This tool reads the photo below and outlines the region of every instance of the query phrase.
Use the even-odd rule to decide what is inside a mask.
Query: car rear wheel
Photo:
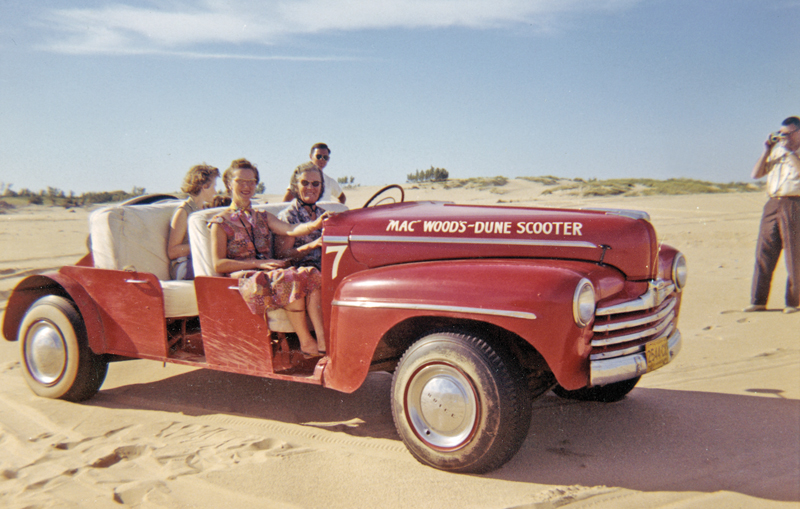
[[[608,403],[622,400],[629,392],[631,392],[638,382],[640,377],[635,378],[601,386],[589,387],[571,391],[565,389],[559,385],[554,388],[553,392],[558,396],[565,399],[571,399],[583,401],[588,401]]]
[[[410,347],[398,364],[392,384],[392,411],[398,432],[412,455],[422,463],[447,471],[470,473],[483,473],[499,468],[518,451],[528,433],[531,420],[531,402],[524,378],[514,362],[477,337],[449,332],[429,334]]]
[[[27,312],[21,324],[18,336],[20,347],[24,378],[30,387],[37,395],[49,398],[76,401],[87,400],[97,393],[106,376],[108,364],[104,357],[93,353],[89,347],[83,321],[74,303],[60,296],[50,295],[37,300]]]

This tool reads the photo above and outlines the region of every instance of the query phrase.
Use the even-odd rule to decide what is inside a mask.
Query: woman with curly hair
[[[167,253],[170,263],[170,278],[176,280],[185,280],[194,279],[190,247],[187,231],[188,217],[192,212],[202,209],[204,205],[212,200],[216,191],[216,181],[220,174],[217,168],[204,163],[193,167],[186,174],[181,190],[189,195],[186,201],[177,208],[171,220],[169,233]]]

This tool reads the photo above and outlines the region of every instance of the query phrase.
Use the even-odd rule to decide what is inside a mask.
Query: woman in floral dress
[[[228,210],[216,216],[210,221],[213,265],[216,272],[239,278],[239,290],[252,313],[262,314],[271,309],[284,308],[299,339],[302,352],[309,357],[320,355],[319,345],[325,345],[321,304],[321,276],[319,271],[312,267],[293,268],[284,260],[273,259],[272,251],[272,233],[293,237],[305,235],[321,228],[324,220],[329,214],[323,214],[312,222],[293,225],[281,221],[273,214],[252,209],[251,203],[259,178],[258,169],[245,159],[234,160],[223,176],[223,181],[233,201]],[[317,342],[311,334],[306,319],[306,311],[315,329]]]
[[[290,180],[290,189],[296,198],[289,202],[289,206],[278,214],[279,219],[293,225],[313,221],[326,210],[316,205],[325,188],[324,174],[311,162],[298,166],[294,171]],[[300,267],[309,266],[321,270],[321,254],[322,236],[320,231],[315,231],[300,237],[288,237],[278,236],[275,240],[275,250],[278,258],[290,260],[294,266]]]

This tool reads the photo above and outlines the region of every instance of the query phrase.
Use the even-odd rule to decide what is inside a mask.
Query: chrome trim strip
[[[451,244],[470,244],[503,245],[539,246],[554,247],[587,248],[598,248],[597,245],[590,242],[580,241],[563,241],[520,239],[471,238],[455,237],[431,237],[407,236],[363,235],[353,235],[349,237],[351,242],[376,242],[399,243],[428,243]]]
[[[582,207],[578,210],[583,210],[603,212],[610,215],[616,215],[637,220],[643,219],[649,222],[651,221],[649,214],[647,212],[631,209],[600,208],[588,207]]]
[[[332,306],[365,308],[370,309],[400,309],[420,311],[429,311],[480,314],[534,320],[537,318],[534,313],[526,312],[491,309],[467,307],[442,305],[405,303],[401,302],[354,301],[334,300]]]
[[[648,336],[661,334],[672,322],[674,319],[674,314],[672,311],[663,322],[653,327],[635,333],[603,339],[591,340],[591,347],[599,347],[622,343],[644,338]]]
[[[323,234],[323,242],[329,244],[347,244],[348,242],[348,237],[346,236],[324,236]]]
[[[625,356],[633,354],[640,352],[644,350],[644,345],[636,346],[624,349],[590,355],[590,361],[608,359]]]
[[[594,360],[609,359],[632,354],[639,352],[644,351],[646,345],[642,344],[642,345],[600,353],[590,355],[590,360]],[[652,340],[654,341],[670,335],[675,328],[673,324],[669,324],[671,325],[661,334],[657,337]]]
[[[657,321],[664,317],[672,311],[677,304],[677,299],[673,299],[666,307],[657,313],[652,315],[648,315],[637,319],[606,324],[596,325],[593,328],[593,332],[598,333],[607,332],[624,329],[629,329]]]
[[[641,352],[633,355],[611,359],[592,361],[590,363],[590,386],[598,386],[630,379],[644,374],[648,372],[645,353]],[[668,339],[669,355],[669,363],[675,358],[681,349],[682,343],[681,333],[677,329],[672,336]]]
[[[673,293],[675,289],[675,285],[670,281],[662,280],[648,282],[648,289],[643,295],[636,299],[607,307],[597,308],[596,315],[601,316],[638,311],[649,309],[659,306],[665,300],[667,296]]]

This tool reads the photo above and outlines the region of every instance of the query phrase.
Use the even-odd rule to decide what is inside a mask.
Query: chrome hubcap
[[[43,385],[51,385],[57,382],[63,374],[66,364],[66,347],[65,342],[58,328],[51,322],[42,320],[35,323],[28,329],[25,345],[25,361],[29,371],[33,378]]]
[[[406,406],[408,420],[419,438],[434,448],[451,450],[461,447],[472,437],[478,421],[478,407],[477,398],[473,385],[461,371],[451,365],[434,363],[423,366],[412,376],[406,392]]]

